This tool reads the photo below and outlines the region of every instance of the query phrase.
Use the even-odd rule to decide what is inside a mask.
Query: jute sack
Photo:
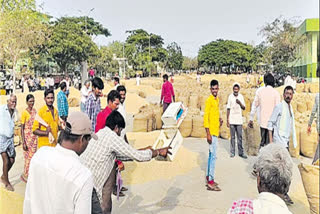
[[[187,96],[179,96],[178,101],[182,102],[185,107],[189,106],[189,97]]]
[[[309,92],[312,93],[318,93],[319,91],[319,83],[312,83],[310,84],[309,85]]]
[[[302,163],[298,166],[301,175],[304,187],[308,200],[310,207],[310,213],[313,214],[319,214],[319,166],[311,165],[309,165]]]
[[[317,145],[318,144],[317,139],[317,132],[315,128],[316,127],[312,127],[312,130],[309,136],[306,130],[301,130],[300,133],[300,144],[301,152],[304,156],[308,157],[313,158],[316,151]]]
[[[154,113],[156,124],[156,130],[158,130],[162,129],[162,120],[161,120],[163,108],[162,108],[159,106],[157,106],[154,111]]]
[[[254,155],[254,156],[258,155],[259,151],[261,138],[260,134],[260,130],[259,126],[255,123],[253,126],[253,128],[247,127],[244,130],[246,139],[242,139],[244,140],[244,148],[246,148],[246,154],[250,155]]]
[[[305,85],[302,83],[297,83],[296,86],[296,92],[298,93],[302,93],[304,91]]]
[[[198,102],[199,98],[198,100],[198,95],[192,95],[191,97],[190,95],[189,101],[189,105],[187,105],[191,108],[198,108]]]
[[[146,93],[145,92],[140,90],[138,93],[139,96],[143,98],[146,98]]]
[[[192,115],[188,114],[184,119],[179,128],[179,130],[181,134],[183,137],[187,137],[191,136],[192,128]]]
[[[297,123],[295,128],[296,132],[296,139],[297,145],[295,149],[293,145],[292,133],[291,135],[289,143],[289,152],[291,156],[292,157],[299,158],[300,154],[300,132],[301,126],[298,124]]]
[[[133,125],[133,132],[147,132],[148,128],[148,115],[142,112],[139,113],[134,116]]]
[[[69,107],[79,107],[80,105],[80,99],[76,97],[72,97],[68,98],[68,101]]]
[[[191,136],[193,137],[202,138],[206,138],[206,133],[203,123],[203,117],[199,115],[194,115],[192,118],[192,129]]]
[[[155,116],[153,112],[154,111],[150,111],[146,112],[146,114],[148,119],[147,122],[147,132],[150,132],[156,129],[156,123]]]
[[[297,108],[298,112],[303,113],[307,111],[308,109],[306,103],[299,102],[298,104],[297,102]]]

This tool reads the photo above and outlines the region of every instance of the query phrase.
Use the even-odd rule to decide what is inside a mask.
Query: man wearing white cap
[[[237,135],[238,151],[239,156],[246,159],[247,157],[244,153],[242,145],[242,126],[243,122],[242,117],[242,110],[245,110],[245,104],[243,96],[239,92],[240,88],[240,84],[238,83],[234,83],[233,86],[233,93],[229,95],[227,105],[227,127],[230,128],[231,139],[230,146],[230,156],[232,159],[235,155],[235,135]]]
[[[91,213],[93,185],[93,179],[92,174],[88,168],[83,165],[80,161],[79,155],[84,152],[91,138],[98,140],[97,136],[93,132],[90,120],[87,115],[81,112],[73,112],[68,117],[65,130],[61,131],[58,141],[57,147],[50,147],[46,146],[42,147],[36,152],[31,161],[28,181],[26,189],[24,204],[24,214],[52,214],[56,213],[73,214],[86,214]]]

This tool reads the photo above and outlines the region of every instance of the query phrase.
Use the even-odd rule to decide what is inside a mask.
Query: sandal
[[[208,191],[221,191],[221,189],[216,185],[215,185],[212,187],[208,185],[207,188]]]
[[[26,178],[22,175],[21,174],[20,179],[25,183],[27,183],[27,179],[24,179]]]

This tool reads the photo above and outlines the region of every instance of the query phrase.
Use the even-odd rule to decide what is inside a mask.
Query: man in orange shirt
[[[219,98],[217,97],[219,89],[219,84],[217,80],[212,80],[210,84],[210,88],[211,94],[207,99],[205,104],[204,121],[204,125],[207,135],[207,141],[209,144],[209,153],[207,173],[207,190],[214,191],[221,191],[214,179],[214,173],[216,161],[216,150],[218,139],[219,133],[219,129],[223,122],[223,121],[220,115],[219,108]]]

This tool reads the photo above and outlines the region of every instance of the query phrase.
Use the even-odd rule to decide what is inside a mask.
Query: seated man
[[[260,153],[257,160],[255,164],[257,172],[257,187],[259,194],[258,198],[254,200],[241,200],[235,201],[227,213],[231,214],[251,214],[255,213],[282,214],[291,214],[285,203],[284,198],[288,191],[291,183],[292,175],[292,168],[293,164],[290,156],[287,150],[282,146],[278,144],[272,143],[260,149]]]

